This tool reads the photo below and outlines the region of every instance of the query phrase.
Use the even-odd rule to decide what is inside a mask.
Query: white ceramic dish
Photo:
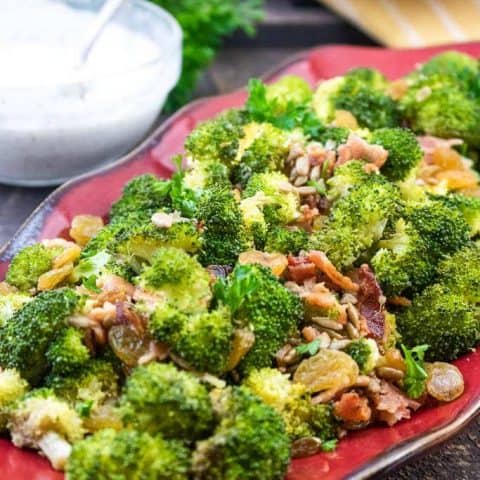
[[[181,30],[174,18],[162,9],[144,0],[130,0],[119,11],[105,30],[92,52],[86,68],[80,71],[74,64],[85,31],[102,2],[93,0],[2,0],[2,12],[0,16],[0,89],[0,182],[21,185],[53,185],[87,171],[98,165],[115,159],[129,151],[147,135],[158,116],[168,94],[178,80],[181,66]]]

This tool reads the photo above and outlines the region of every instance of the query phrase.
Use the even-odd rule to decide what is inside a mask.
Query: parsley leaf
[[[320,341],[319,339],[315,339],[307,344],[303,344],[296,347],[297,354],[313,356],[314,355],[319,351],[320,347]]]
[[[238,265],[235,269],[231,277],[228,279],[221,278],[215,283],[214,288],[215,297],[224,304],[230,307],[232,314],[239,310],[245,300],[252,295],[259,285],[259,281],[254,272],[248,265]]]
[[[325,181],[322,179],[318,180],[311,180],[307,182],[307,185],[315,188],[318,194],[325,196],[326,194],[326,188]]]
[[[400,345],[404,354],[406,365],[406,374],[404,380],[404,389],[408,396],[415,399],[421,396],[425,390],[425,382],[427,378],[427,373],[424,368],[424,357],[425,351],[430,347],[427,345],[422,345],[409,349],[403,345]]]
[[[180,212],[184,217],[191,218],[194,216],[199,198],[199,194],[185,185],[184,182],[185,172],[181,166],[182,159],[180,154],[172,159],[177,167],[177,171],[173,174],[169,183],[170,186],[169,193],[173,209]]]
[[[101,289],[97,287],[96,282],[97,278],[95,275],[91,275],[82,279],[82,285],[89,290],[96,293],[100,293]]]
[[[333,439],[326,441],[322,442],[321,447],[322,451],[325,452],[332,452],[336,449],[338,441],[336,440],[338,439]]]
[[[85,401],[77,404],[75,408],[78,414],[81,418],[88,418],[90,415],[93,405],[93,400],[87,400]]]

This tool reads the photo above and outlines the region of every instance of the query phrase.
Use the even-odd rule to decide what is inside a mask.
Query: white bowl
[[[180,77],[182,30],[173,17],[164,10],[143,0],[130,0],[116,15],[94,47],[86,69],[74,68],[77,51],[89,21],[102,2],[89,0],[1,0],[0,25],[0,167],[0,182],[11,184],[36,186],[57,184],[101,164],[114,160],[128,151],[141,141],[151,128],[158,116],[168,94]]]

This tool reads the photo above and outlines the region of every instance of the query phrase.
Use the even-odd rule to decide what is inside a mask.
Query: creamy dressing
[[[0,25],[0,157],[0,179],[17,183],[49,183],[84,171],[94,165],[121,155],[139,141],[154,121],[169,91],[178,78],[180,65],[180,38],[176,46],[178,51],[172,56],[172,33],[167,22],[142,2],[132,0],[107,27],[93,49],[86,66],[78,68],[78,52],[85,34],[94,17],[94,12],[70,6],[86,4],[80,0],[1,0]]]

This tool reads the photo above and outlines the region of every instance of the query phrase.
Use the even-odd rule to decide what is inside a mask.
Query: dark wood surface
[[[373,44],[365,36],[321,7],[306,7],[293,11],[287,0],[275,0],[268,2],[269,14],[260,29],[260,35],[253,41],[241,35],[236,36],[228,41],[209,70],[202,79],[196,93],[196,97],[229,91],[242,86],[250,77],[260,75],[282,61],[287,57],[311,46],[323,43],[346,43]],[[379,477],[384,480],[471,480],[480,478],[480,417],[457,436],[423,457]],[[0,245],[9,239],[36,206],[51,192],[53,188],[23,188],[0,185]]]

